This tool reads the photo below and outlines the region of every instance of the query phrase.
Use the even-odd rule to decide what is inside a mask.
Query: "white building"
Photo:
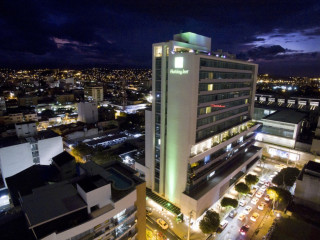
[[[86,123],[94,123],[98,122],[98,112],[97,103],[93,102],[81,102],[79,103],[78,104],[78,121]]]
[[[22,138],[14,137],[8,137],[0,139],[0,167],[3,179],[11,176],[26,169],[35,164],[50,165],[52,158],[63,151],[63,145],[61,136],[49,130],[45,131],[38,132],[37,135],[29,136],[27,137],[26,133],[23,133],[23,128],[17,130]],[[19,125],[15,127],[19,127]]]
[[[15,125],[16,133],[18,138],[25,137],[35,136],[37,133],[36,123],[34,122],[26,122],[22,123],[16,123]]]
[[[95,102],[98,103],[103,101],[103,87],[95,86],[85,86],[84,89],[84,97],[85,101],[91,102]]]
[[[236,179],[246,172],[261,157],[261,149],[253,146],[254,140],[254,132],[258,126],[251,122],[253,113],[255,86],[257,77],[258,65],[234,59],[233,56],[219,52],[215,53],[211,52],[211,39],[190,32],[174,35],[174,40],[153,44],[152,79],[153,93],[152,112],[146,112],[146,168],[151,170],[151,181],[146,184],[156,193],[181,208],[181,212],[188,216],[193,211],[193,218],[197,218],[220,198]]]
[[[88,162],[80,166],[80,176],[73,180],[74,185],[66,181],[56,183],[32,189],[32,194],[21,196],[21,208],[25,215],[28,226],[33,233],[36,239],[53,240],[103,239],[108,240],[124,239],[139,240],[146,240],[146,229],[146,197],[145,182],[134,175],[135,171],[118,162],[110,163],[105,169],[98,165],[92,162]],[[13,176],[10,182],[10,186],[18,187]]]

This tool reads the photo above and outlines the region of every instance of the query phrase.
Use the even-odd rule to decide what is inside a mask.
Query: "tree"
[[[72,148],[71,152],[70,152],[72,156],[74,156],[77,162],[84,162],[83,158],[88,155],[92,154],[94,149],[88,146],[84,143],[79,143],[78,145]]]
[[[41,115],[42,119],[44,119],[48,120],[49,118],[53,118],[55,115],[54,111],[50,110],[51,109],[47,109],[43,111],[42,110]]]
[[[298,176],[300,172],[300,170],[296,168],[288,167],[287,168],[283,168],[272,180],[272,183],[280,187],[282,186],[285,187],[292,187]]]
[[[91,160],[98,164],[102,166],[111,161],[116,160],[121,160],[121,158],[117,155],[113,155],[105,151],[97,151],[97,152],[93,154]]]
[[[220,217],[218,213],[214,211],[210,210],[208,210],[202,220],[200,221],[199,226],[201,230],[204,234],[209,234],[217,231],[218,228],[220,223]]]
[[[247,174],[249,175],[246,175],[245,179],[246,183],[248,186],[255,185],[257,182],[258,184],[259,178],[255,175],[251,174]]]
[[[244,195],[249,193],[250,192],[250,188],[245,183],[241,182],[242,183],[238,183],[235,187],[235,190],[241,194],[245,194]]]
[[[294,184],[300,172],[300,170],[296,168],[288,167],[289,168],[285,168],[280,171],[283,172],[284,176],[284,184],[287,186],[292,187]]]
[[[221,201],[221,206],[224,207],[231,207],[236,208],[238,206],[238,202],[237,200],[232,198],[224,197]]]
[[[292,201],[292,196],[290,192],[284,189],[277,187],[270,187],[267,189],[267,193],[273,201],[278,202],[285,208],[286,208],[288,204]]]

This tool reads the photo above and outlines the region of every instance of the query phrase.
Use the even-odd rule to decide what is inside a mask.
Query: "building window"
[[[211,113],[211,107],[206,107],[206,114]]]
[[[208,84],[208,91],[212,91],[213,89],[213,84]]]

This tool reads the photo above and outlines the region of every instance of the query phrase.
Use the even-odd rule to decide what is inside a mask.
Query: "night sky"
[[[151,67],[151,48],[153,43],[171,40],[174,34],[182,32],[193,32],[212,38],[212,50],[222,49],[231,53],[237,54],[239,58],[246,60],[250,59],[259,64],[260,72],[288,76],[294,75],[301,76],[320,76],[320,0],[272,0],[268,1],[260,0],[244,1],[214,0],[200,1],[202,0],[141,1],[137,0],[117,1],[108,0],[102,1],[62,0],[0,0],[0,67],[49,67],[54,68],[115,66],[124,67]]]

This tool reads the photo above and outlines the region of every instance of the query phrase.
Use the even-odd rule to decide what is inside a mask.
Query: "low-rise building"
[[[309,161],[304,167],[300,173],[296,182],[295,196],[294,200],[295,202],[306,206],[318,211],[320,211],[320,163],[315,162],[313,161]]]
[[[42,185],[34,188],[31,185],[28,192],[25,186],[21,183],[23,180],[20,173],[14,176],[9,179],[10,187],[16,191],[22,188],[26,194],[20,197],[21,208],[25,216],[29,228],[37,239],[54,240],[77,239],[101,239],[112,240],[119,239],[146,240],[146,235],[145,231],[146,225],[146,193],[145,182],[136,176],[136,172],[132,169],[119,162],[111,162],[104,168],[92,162],[88,162],[80,166],[77,176],[68,180],[49,184],[44,180]],[[29,177],[25,173],[24,177]]]
[[[28,134],[28,137],[25,132],[22,128],[18,130],[20,138],[17,136],[12,136],[0,139],[0,168],[2,175],[3,179],[4,179],[26,169],[35,164],[50,165],[52,161],[52,158],[63,151],[62,137],[50,130],[38,132],[34,135]],[[16,127],[19,128],[20,124]],[[25,129],[29,129],[28,127]]]

